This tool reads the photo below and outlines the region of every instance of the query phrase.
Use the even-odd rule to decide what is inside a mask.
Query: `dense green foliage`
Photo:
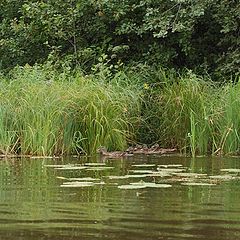
[[[120,61],[127,63],[138,62],[182,68],[187,67],[203,72],[207,71],[217,76],[223,75],[228,76],[238,74],[240,61],[239,42],[240,3],[236,0],[229,1],[225,0],[203,0],[199,1],[181,0],[163,1],[147,0],[127,1],[105,0],[45,0],[41,1],[33,0],[2,0],[0,4],[0,61],[2,69],[8,69],[18,65],[39,63],[49,59],[56,61],[60,59],[71,66],[79,66],[88,72],[94,66],[96,70],[104,58],[98,58],[105,54],[104,62],[115,65]]]
[[[8,77],[2,77],[0,83],[0,154],[56,155],[86,153],[90,154],[95,152],[98,147],[105,146],[109,149],[124,149],[129,145],[144,143],[150,145],[158,143],[163,147],[176,147],[181,153],[202,154],[234,154],[239,152],[240,144],[240,115],[239,111],[240,103],[240,85],[237,78],[235,83],[229,83],[218,85],[210,80],[201,78],[189,71],[181,75],[161,69],[157,69],[147,76],[142,73],[149,67],[135,68],[128,68],[113,75],[110,84],[106,79],[104,73],[94,76],[83,76],[79,73],[63,72],[58,72],[52,69],[50,65],[36,66],[32,67],[16,68],[9,73]]]
[[[118,84],[117,79],[115,84],[109,84],[98,81],[96,83],[90,78],[85,78],[80,75],[71,76],[66,73],[59,74],[49,69],[38,68],[37,66],[33,68],[29,67],[22,69],[16,68],[11,75],[11,80],[1,80],[0,97],[0,150],[1,154],[59,155],[65,154],[94,153],[99,146],[106,146],[110,149],[124,149],[127,145],[127,139],[134,139],[134,134],[132,124],[138,121],[139,105],[139,96],[140,92],[135,88],[126,88],[122,87]]]
[[[70,154],[82,152],[93,153],[101,144],[111,149],[123,149],[130,143],[158,143],[167,147],[176,147],[183,152],[189,152],[193,154],[220,153],[235,153],[239,151],[240,140],[239,89],[240,39],[239,35],[240,11],[240,1],[214,0],[173,0],[169,1],[139,0],[135,1],[97,0],[2,0],[0,4],[0,102],[0,153],[37,154],[41,155],[58,154]],[[213,84],[212,79],[216,80],[223,85]]]
[[[165,147],[177,147],[181,152],[190,153],[195,156],[197,154],[234,154],[239,153],[240,147],[240,138],[239,134],[240,130],[240,116],[239,112],[240,102],[240,88],[239,79],[234,80],[238,83],[226,83],[222,85],[214,83],[209,79],[203,79],[190,72],[180,75],[171,72],[167,72],[160,69],[154,73],[163,80],[157,85],[150,84],[145,95],[145,104],[143,108],[143,115],[144,123],[141,127],[140,132],[140,139],[145,142],[151,143],[156,142]]]

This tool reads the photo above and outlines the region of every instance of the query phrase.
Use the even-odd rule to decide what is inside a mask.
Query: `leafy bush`
[[[226,0],[219,1],[211,0],[194,1],[186,0],[159,1],[151,0],[144,1],[140,0],[136,1],[129,0],[120,2],[113,0],[98,1],[86,0],[58,0],[40,1],[32,0],[22,1],[6,0],[0,3],[0,56],[2,56],[0,63],[2,69],[10,69],[17,65],[40,63],[45,61],[50,56],[56,56],[62,60],[70,62],[72,66],[81,66],[84,70],[89,71],[93,65],[98,64],[99,57],[103,54],[107,55],[110,62],[114,64],[120,60],[125,63],[135,62],[153,64],[177,68],[191,68],[201,73],[210,72],[215,77],[239,75],[239,1],[235,0],[230,2]]]

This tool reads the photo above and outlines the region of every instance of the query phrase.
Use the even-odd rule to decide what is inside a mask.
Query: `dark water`
[[[124,175],[134,168],[130,165],[138,163],[179,164],[188,167],[188,171],[213,175],[220,174],[220,168],[240,168],[240,158],[198,158],[194,159],[174,157],[138,157],[127,159],[102,160],[89,158],[56,160],[46,159],[37,159],[33,160],[27,159],[18,159],[0,160],[0,240],[12,239],[19,240],[76,240],[88,240],[92,239],[107,240],[133,240],[182,239],[227,240],[240,239],[240,180],[220,181],[214,186],[183,186],[178,182],[172,183],[172,188],[149,188],[134,190],[128,190],[118,189],[117,185],[125,184],[131,182],[138,181],[140,179],[110,180],[105,176],[112,175]],[[105,161],[107,166],[113,166],[113,169],[102,171],[68,170],[57,170],[44,165],[49,164],[59,164],[93,162]],[[81,188],[64,188],[59,186],[65,181],[57,177],[87,177],[98,177],[107,184]],[[168,183],[168,179],[161,179],[150,177],[143,181],[158,181]]]

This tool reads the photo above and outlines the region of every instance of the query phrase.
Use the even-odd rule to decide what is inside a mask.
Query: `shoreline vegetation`
[[[240,82],[239,13],[240,5],[239,1],[215,1],[211,0],[193,1],[182,0],[114,1],[70,0],[44,1],[6,0],[0,3],[0,155],[39,156],[94,155],[100,146],[106,147],[108,151],[123,151],[132,146],[145,144],[149,148],[156,144],[165,149],[177,149],[180,154],[193,156],[200,155],[233,155],[240,153]]]
[[[21,67],[17,67],[7,75],[0,75],[0,153],[1,157],[8,156],[51,157],[56,158],[66,155],[95,154],[99,146],[104,146],[110,151],[124,151],[129,147],[138,144],[145,144],[149,147],[156,144],[166,149],[176,148],[179,153],[186,155],[232,155],[239,154],[240,138],[240,86],[239,79],[230,82],[219,84],[206,77],[200,77],[190,71],[186,71],[180,74],[169,69],[157,68],[147,68],[143,65],[123,68],[110,76],[107,68],[103,69],[94,75],[85,75],[79,71],[74,72],[64,68],[60,71],[55,70],[50,64]]]

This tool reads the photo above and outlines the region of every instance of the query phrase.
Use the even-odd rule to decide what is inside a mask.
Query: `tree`
[[[239,21],[240,3],[236,0],[230,2],[226,0],[173,0],[169,1],[161,0],[157,1],[153,0],[128,0],[124,1],[110,0],[44,0],[40,1],[34,0],[5,0],[0,6],[0,40],[0,51],[2,68],[10,68],[18,64],[42,62],[46,60],[50,54],[56,54],[62,59],[70,58],[73,64],[88,65],[88,70],[97,60],[97,56],[103,53],[109,57],[109,61],[116,61],[120,59],[126,63],[137,62],[142,62],[150,64],[158,64],[180,68],[186,67],[202,71],[207,71],[216,75],[224,74],[229,75],[239,74]]]

